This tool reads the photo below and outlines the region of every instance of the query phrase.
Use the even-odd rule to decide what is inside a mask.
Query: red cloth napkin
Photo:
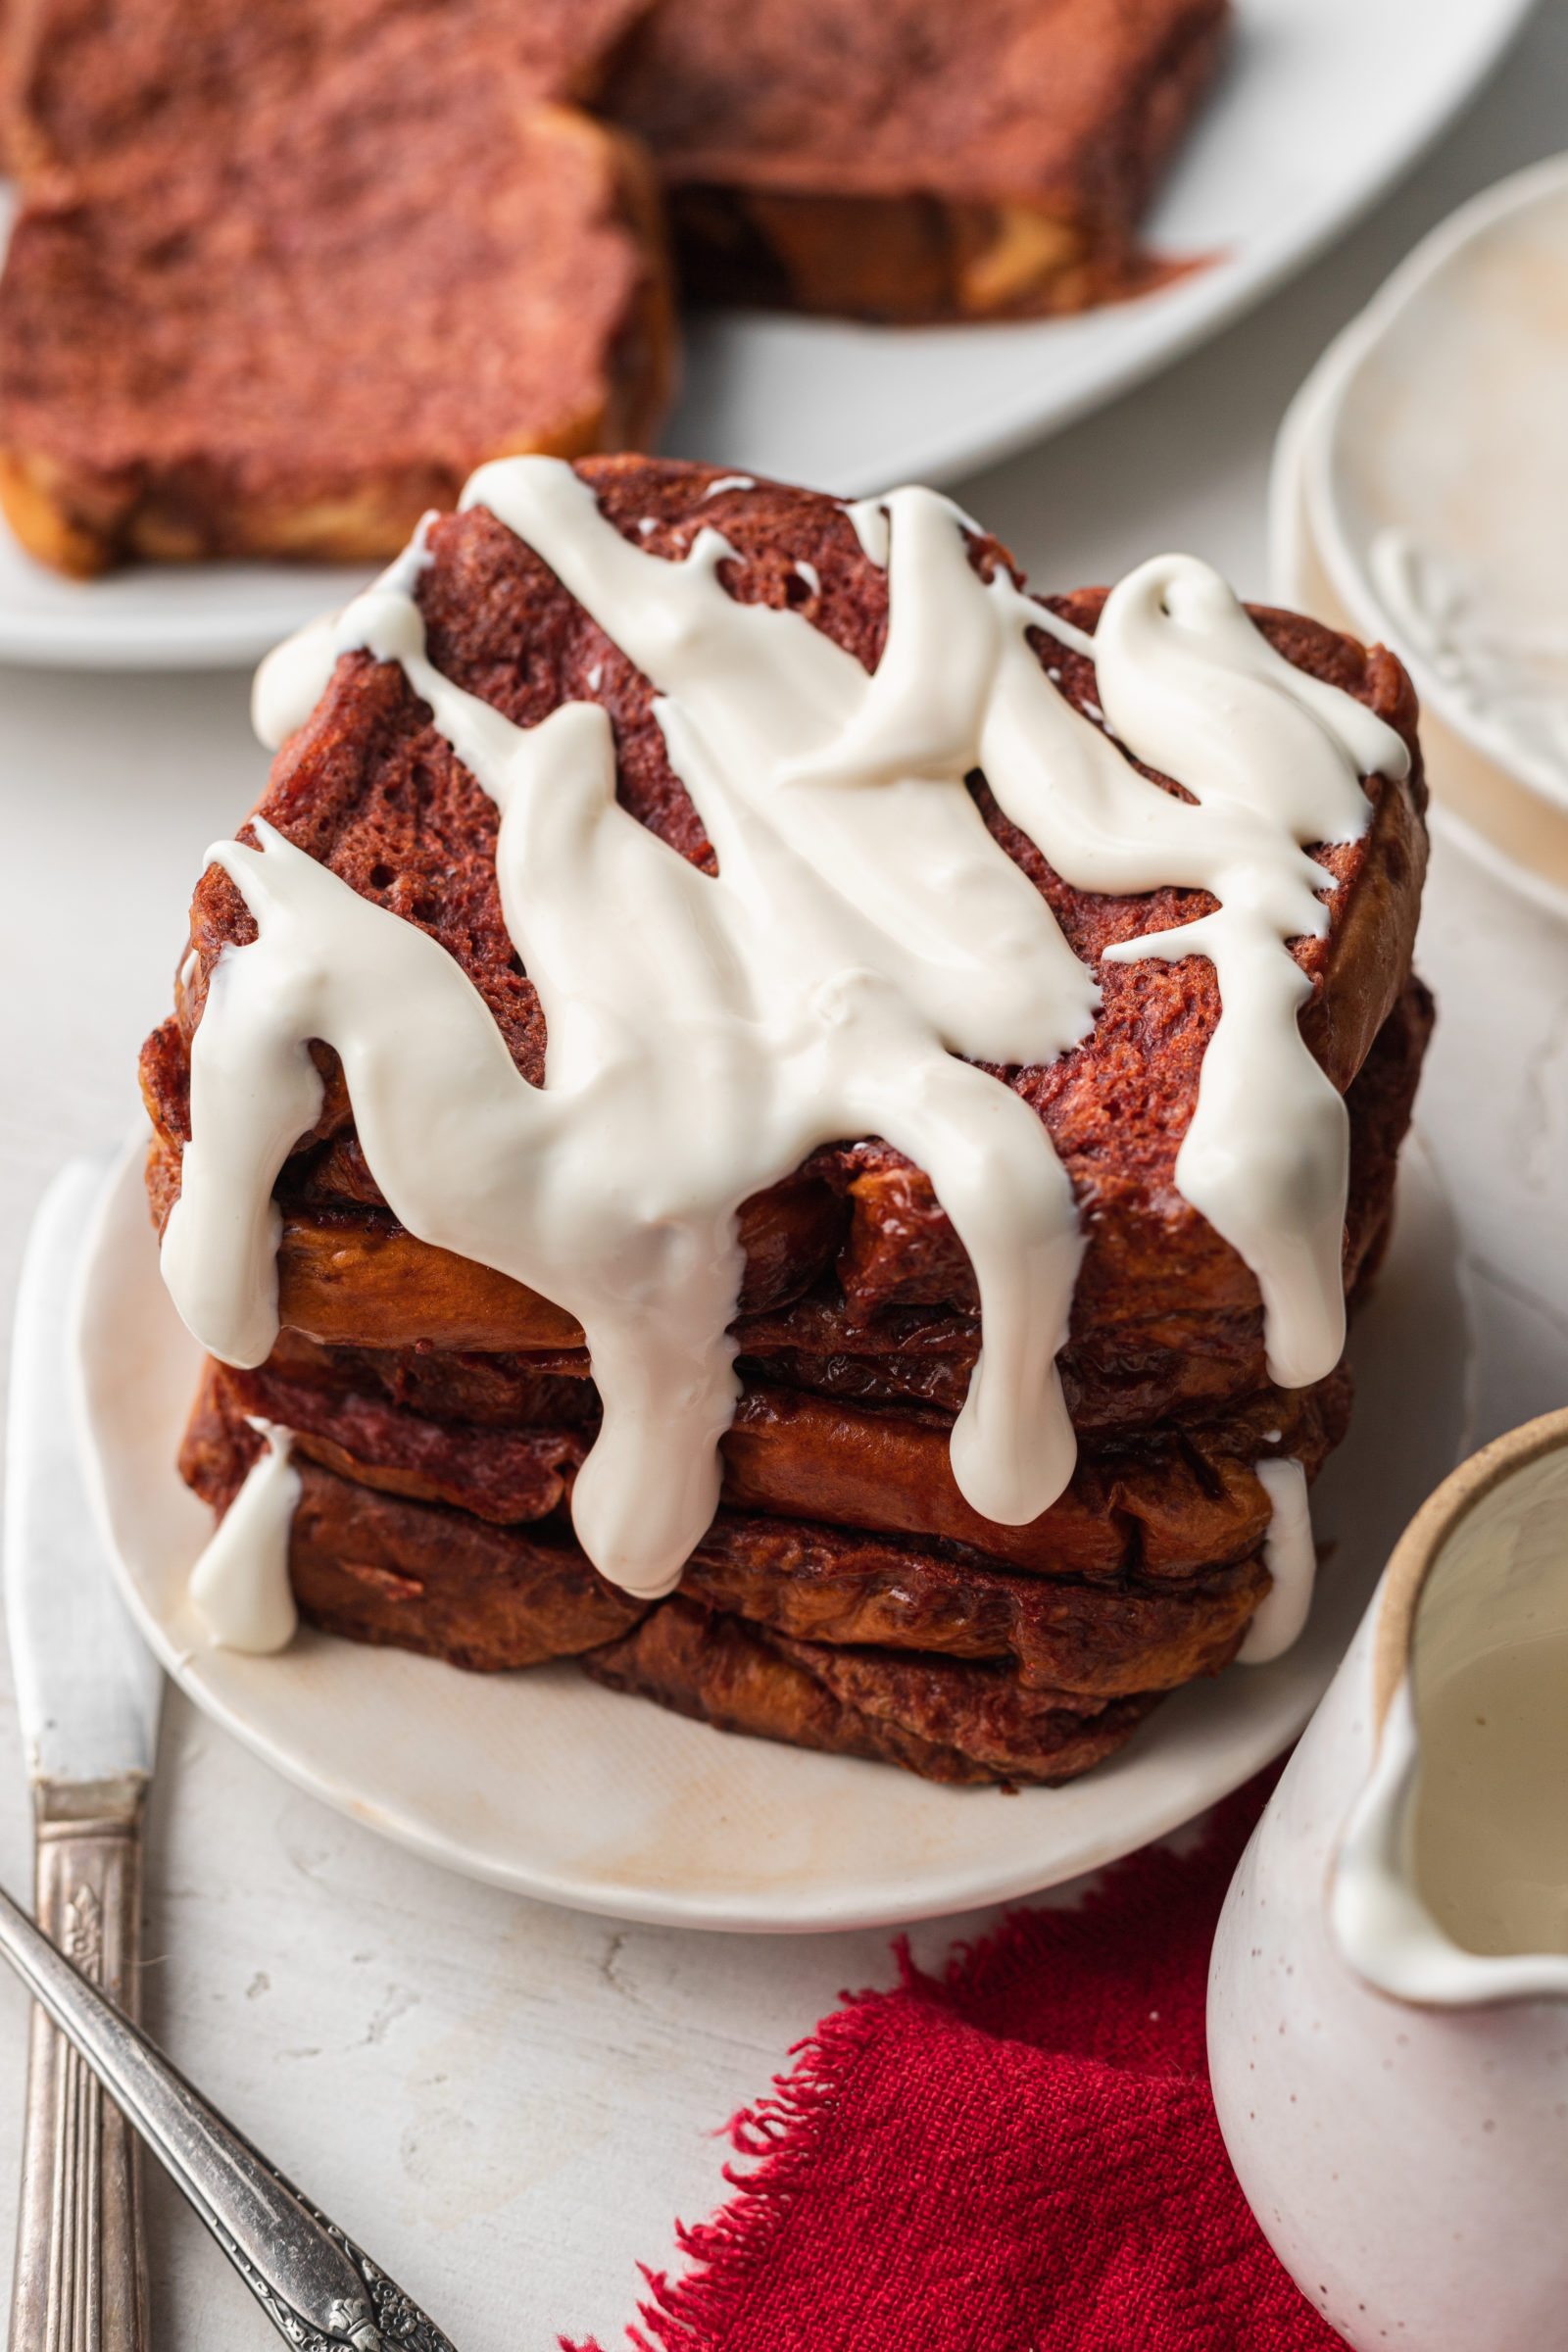
[[[1199,1845],[1184,1855],[1152,1847],[1112,1868],[1080,1909],[1018,1911],[981,1945],[958,1950],[940,1979],[919,1972],[901,1941],[899,1988],[862,1994],[818,2026],[768,2096],[729,2125],[733,2145],[755,2165],[727,2176],[738,2194],[710,2223],[677,2233],[693,2269],[676,2282],[645,2270],[650,2296],[628,2340],[645,2352],[1331,2352],[1344,2346],[1283,2271],[1250,2216],[1223,2150],[1206,2077],[1204,2000],[1208,1955],[1223,1894],[1273,1774],[1217,1807]]]

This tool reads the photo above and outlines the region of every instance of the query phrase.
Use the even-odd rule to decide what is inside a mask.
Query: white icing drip
[[[658,527],[658,518],[645,516],[638,521],[637,528],[640,535],[644,537],[650,536]]]
[[[797,560],[794,567],[797,573],[804,581],[813,596],[819,596],[821,592],[821,582],[819,573],[814,565],[807,560]]]
[[[885,502],[869,499],[851,503],[844,510],[866,559],[879,569],[886,569],[888,564],[890,529],[888,511]]]
[[[281,642],[262,661],[253,683],[251,710],[253,730],[264,746],[275,751],[309,719],[330,681],[340,654],[357,649],[358,640],[345,612],[326,613]],[[374,585],[381,588],[395,583],[410,595],[429,561],[423,542],[432,514],[424,516],[410,543]]]
[[[289,1534],[301,1488],[300,1474],[291,1461],[292,1432],[258,1416],[247,1416],[251,1427],[264,1437],[265,1446],[191,1572],[188,1594],[219,1646],[251,1653],[271,1653],[286,1647],[299,1622],[288,1572]]]
[[[259,740],[269,749],[277,750],[310,716],[330,678],[338,654],[336,639],[341,615],[335,612],[321,616],[283,641],[266,657],[256,671],[251,698],[252,727]]]
[[[1255,1463],[1253,1471],[1271,1498],[1272,1514],[1263,1549],[1263,1562],[1274,1582],[1253,1617],[1237,1657],[1245,1665],[1265,1663],[1289,1651],[1302,1632],[1310,1610],[1316,1575],[1316,1553],[1310,1518],[1306,1479],[1302,1464],[1291,1457],[1271,1457]]]
[[[728,491],[749,491],[756,487],[755,478],[744,474],[720,476],[708,486],[703,494],[704,500]]]
[[[1038,623],[1061,644],[1091,660],[1095,659],[1096,637],[1043,607],[1038,611]],[[1061,684],[1062,673],[1059,668],[1048,668],[1047,674],[1054,684]]]
[[[1191,558],[1160,557],[1143,565],[1112,590],[1094,640],[1101,700],[1110,731],[1137,758],[1181,781],[1195,796],[1196,808],[1146,784],[1100,732],[1079,719],[1079,749],[1092,772],[1076,792],[1054,791],[1045,808],[1010,803],[987,741],[986,769],[1000,800],[1067,880],[1080,888],[1129,892],[1167,884],[1207,890],[1221,902],[1214,915],[1109,949],[1108,961],[1205,955],[1214,962],[1223,1011],[1203,1060],[1197,1109],[1176,1161],[1177,1187],[1250,1264],[1263,1294],[1270,1375],[1281,1387],[1306,1386],[1331,1370],[1345,1344],[1341,1260],[1349,1135],[1344,1102],[1301,1038],[1297,1015],[1311,987],[1283,943],[1328,932],[1331,877],[1304,854],[1304,844],[1357,839],[1370,819],[1359,774],[1404,775],[1409,754],[1395,732],[1351,698],[1295,669],[1265,643],[1216,573]],[[1050,695],[1033,663],[1037,707]]]
[[[840,940],[844,974],[865,961],[911,1001],[953,1053],[1001,1061],[1051,1059],[1089,1033],[1099,999],[1093,976],[1071,954],[1037,891],[993,841],[961,780],[978,761],[979,723],[1006,626],[1000,629],[967,561],[947,501],[925,489],[895,492],[888,644],[874,675],[798,613],[731,600],[715,572],[735,553],[717,531],[705,527],[678,564],[637,551],[600,513],[592,489],[560,461],[508,460],[480,468],[464,491],[464,505],[485,505],[546,561],[575,599],[653,682],[672,761],[703,816],[724,876],[724,832],[744,808],[815,875],[776,881],[792,898],[808,888],[812,933],[840,920],[845,900],[872,930]],[[524,940],[513,935],[538,986]]]
[[[1026,639],[1035,628],[1072,637],[1005,576],[980,581],[952,505],[916,489],[847,511],[891,571],[888,646],[873,677],[797,612],[733,602],[715,576],[731,548],[711,527],[674,564],[624,539],[565,464],[522,458],[485,466],[465,492],[519,534],[654,684],[665,745],[718,853],[717,880],[690,866],[617,807],[609,719],[595,705],[570,705],[524,732],[432,669],[414,595],[420,542],[347,612],[310,675],[350,645],[400,662],[461,760],[503,811],[496,863],[504,914],[549,1022],[546,1087],[525,1085],[477,992],[428,936],[367,901],[263,824],[260,850],[215,847],[258,921],[258,941],[220,957],[192,1053],[192,1140],[163,1253],[184,1318],[218,1356],[260,1362],[276,1336],[274,1175],[320,1102],[306,1040],[323,1038],[341,1054],[363,1149],[393,1212],[419,1238],[509,1273],[573,1312],[585,1328],[606,1418],[572,1499],[578,1536],[605,1575],[640,1593],[668,1590],[717,1502],[717,1442],[732,1415],[737,1206],[833,1137],[879,1134],[925,1168],[977,1270],[985,1344],[951,1446],[958,1488],[984,1516],[1018,1524],[1048,1508],[1071,1474],[1073,1442],[1054,1372],[1081,1247],[1069,1186],[1036,1113],[966,1061],[1044,1062],[1088,1034],[1099,999],[1041,898],[986,831],[962,779],[982,766],[1000,803],[1071,884],[1126,894],[1172,884],[1212,891],[1220,913],[1119,954],[1211,954],[1226,1006],[1202,1072],[1192,1198],[1244,1252],[1264,1289],[1271,1359],[1295,1385],[1331,1368],[1344,1327],[1326,1308],[1321,1225],[1332,1215],[1336,1304],[1346,1140],[1343,1108],[1299,1041],[1296,1013],[1307,987],[1282,942],[1324,927],[1327,877],[1298,845],[1352,836],[1367,819],[1356,767],[1398,772],[1404,747],[1355,704],[1279,662],[1206,566],[1161,558],[1113,591],[1092,646],[1110,727],[1130,748],[1191,788],[1196,807],[1153,788],[1051,686]],[[274,701],[296,710],[309,667],[302,654]]]

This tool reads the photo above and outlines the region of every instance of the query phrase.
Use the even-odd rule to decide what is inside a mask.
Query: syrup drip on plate
[[[1044,674],[1029,633],[1081,641],[1004,575],[979,579],[958,511],[929,490],[901,489],[852,518],[889,570],[889,638],[873,675],[796,612],[735,602],[716,575],[734,550],[710,526],[672,563],[623,538],[568,465],[526,457],[482,467],[465,492],[525,540],[651,682],[668,753],[717,853],[716,878],[688,864],[617,805],[611,723],[598,705],[570,704],[524,731],[434,670],[416,599],[422,539],[341,616],[278,650],[258,678],[257,714],[274,741],[304,721],[346,649],[399,662],[456,754],[502,812],[496,862],[505,919],[549,1023],[545,1087],[526,1085],[466,975],[427,935],[368,901],[262,822],[259,848],[214,847],[257,921],[258,939],[220,957],[192,1048],[191,1137],[162,1260],[179,1310],[212,1354],[241,1365],[264,1361],[277,1334],[274,1177],[320,1105],[310,1039],[338,1051],[366,1156],[395,1215],[416,1237],[508,1273],[571,1311],[584,1327],[605,1420],[572,1495],[576,1534],[602,1574],[643,1595],[669,1591],[718,1501],[718,1442],[733,1413],[738,1205],[836,1137],[878,1134],[924,1168],[976,1269],[984,1345],[950,1448],[956,1481],[974,1509],[1008,1525],[1038,1517],[1071,1477],[1075,1446],[1055,1371],[1082,1246],[1070,1187],[1037,1113],[972,1063],[1049,1061],[1090,1034],[1100,995],[1040,896],[987,831],[964,781],[981,767],[1001,805],[1069,883],[1092,891],[1208,890],[1217,912],[1111,953],[1211,956],[1223,1002],[1176,1181],[1254,1269],[1264,1297],[1271,1376],[1299,1386],[1328,1372],[1344,1344],[1340,1253],[1348,1152],[1345,1109],[1296,1025],[1308,985],[1284,943],[1327,931],[1330,880],[1304,845],[1355,839],[1369,820],[1359,776],[1404,772],[1403,743],[1351,698],[1301,675],[1269,649],[1216,574],[1189,558],[1156,558],[1113,590],[1092,641],[1107,733],[1079,714]],[[1110,735],[1195,796],[1181,803],[1138,775]]]

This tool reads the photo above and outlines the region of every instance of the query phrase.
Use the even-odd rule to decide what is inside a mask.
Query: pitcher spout
[[[1350,1815],[1333,1866],[1327,1902],[1330,1936],[1348,1965],[1371,1987],[1395,1999],[1424,2006],[1457,2009],[1529,1999],[1568,2000],[1568,1955],[1553,1953],[1481,1953],[1465,1948],[1442,1929],[1419,1892],[1417,1828],[1421,1783],[1421,1745],[1411,1679],[1407,1674],[1396,1688],[1385,1717],[1373,1771]]]
[[[1556,1414],[1499,1441],[1454,1474],[1418,1517],[1390,1563],[1371,1645],[1371,1700],[1378,1733],[1372,1766],[1341,1839],[1329,1889],[1329,1931],[1347,1964],[1377,1990],[1413,2003],[1450,2008],[1568,1996],[1568,1451]]]

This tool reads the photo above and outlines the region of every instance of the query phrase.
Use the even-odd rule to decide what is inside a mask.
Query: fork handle
[[[11,2352],[146,2352],[149,2337],[136,2140],[89,2069],[40,2005],[31,2019],[18,2237],[10,2336]],[[136,2012],[142,1837],[146,1783],[140,1775],[102,1784],[36,1783],[35,1915],[46,1936],[127,2015]]]

